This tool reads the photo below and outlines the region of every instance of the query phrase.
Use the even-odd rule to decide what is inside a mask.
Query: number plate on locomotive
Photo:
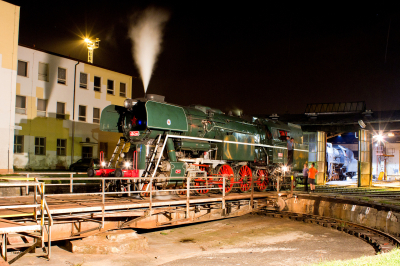
[[[283,153],[278,153],[278,157],[283,157]]]
[[[139,136],[139,131],[130,131],[130,136]]]
[[[180,171],[182,170],[179,169],[175,170],[176,175],[177,174],[180,174],[182,172]]]

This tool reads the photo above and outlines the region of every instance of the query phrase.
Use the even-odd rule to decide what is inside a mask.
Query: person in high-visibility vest
[[[308,179],[310,186],[311,192],[312,194],[315,190],[315,176],[318,172],[318,170],[314,167],[315,165],[313,162],[312,165],[310,169],[309,170]]]

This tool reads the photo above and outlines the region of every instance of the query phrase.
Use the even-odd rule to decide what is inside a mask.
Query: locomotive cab
[[[125,133],[125,131],[145,131],[147,127],[147,121],[145,103],[141,102],[137,102],[134,106],[129,109],[124,113],[123,124],[123,133]]]

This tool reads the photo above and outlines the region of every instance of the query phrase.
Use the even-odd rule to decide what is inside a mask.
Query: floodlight
[[[88,61],[89,63],[93,63],[93,55],[94,49],[98,48],[99,47],[99,43],[100,39],[98,38],[95,39],[95,41],[90,40],[89,38],[85,38],[84,41],[85,42],[87,43],[88,53]]]
[[[359,123],[360,127],[364,129],[366,126],[366,124],[362,121],[364,120],[358,120],[358,125]]]

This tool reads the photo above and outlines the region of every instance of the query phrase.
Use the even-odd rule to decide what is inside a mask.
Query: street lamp
[[[98,48],[99,47],[99,43],[100,39],[98,38],[97,37],[95,41],[93,41],[87,38],[86,38],[83,40],[87,43],[88,53],[88,61],[89,63],[93,63],[93,55],[94,49]]]

